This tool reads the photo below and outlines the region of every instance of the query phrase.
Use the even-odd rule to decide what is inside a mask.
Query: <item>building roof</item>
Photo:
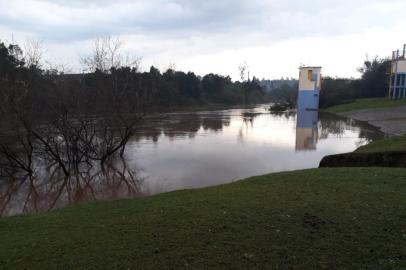
[[[314,68],[323,68],[320,66],[301,66],[303,67],[299,67],[299,69],[303,69]]]

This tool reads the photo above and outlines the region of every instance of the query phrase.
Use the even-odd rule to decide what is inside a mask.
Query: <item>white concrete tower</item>
[[[319,106],[319,96],[320,94],[322,77],[321,76],[321,67],[301,67],[299,77],[299,86],[297,110],[318,110]]]

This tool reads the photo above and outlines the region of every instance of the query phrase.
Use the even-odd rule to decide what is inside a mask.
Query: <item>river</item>
[[[0,215],[5,216],[23,213],[35,213],[82,202],[144,196],[175,190],[203,187],[217,185],[256,175],[284,171],[318,167],[320,160],[326,155],[349,152],[373,140],[381,138],[385,136],[375,128],[367,124],[329,114],[311,111],[298,114],[294,112],[288,113],[272,114],[268,112],[269,104],[248,107],[208,111],[186,112],[162,114],[148,117],[139,128],[137,133],[130,141],[126,149],[125,158],[117,161],[106,168],[93,167],[89,172],[69,179],[52,174],[52,179],[45,176],[46,172],[39,174],[37,181],[5,182],[0,185]]]

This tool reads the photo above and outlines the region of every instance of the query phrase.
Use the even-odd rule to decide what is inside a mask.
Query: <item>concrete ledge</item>
[[[324,157],[321,161],[319,166],[320,168],[325,167],[406,167],[406,152],[378,152],[376,153],[349,153],[336,155],[332,155]]]

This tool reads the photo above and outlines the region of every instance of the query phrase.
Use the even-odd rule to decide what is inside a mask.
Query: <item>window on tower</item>
[[[310,81],[312,81],[313,75],[313,70],[308,70],[308,74],[307,74],[309,82]]]

